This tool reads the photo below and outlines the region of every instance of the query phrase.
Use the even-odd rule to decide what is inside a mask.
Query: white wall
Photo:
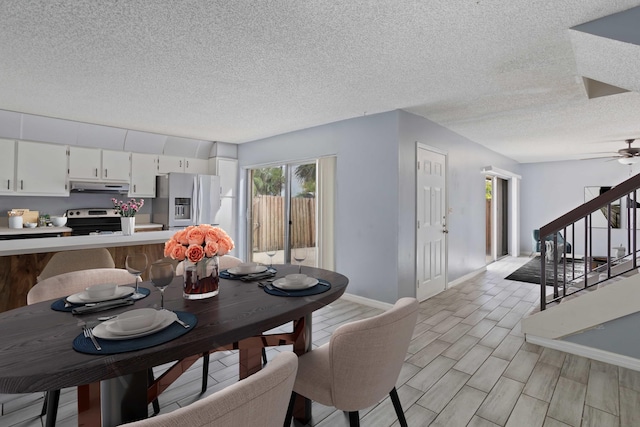
[[[433,146],[449,154],[449,205],[452,211],[449,221],[449,282],[485,266],[485,186],[481,168],[492,165],[518,173],[518,164],[422,117],[400,111],[395,111],[357,118],[277,136],[240,145],[238,149],[239,166],[243,169],[272,163],[305,160],[335,154],[337,158],[337,209],[335,221],[336,270],[349,278],[350,282],[347,292],[389,303],[395,302],[401,296],[415,296],[415,141]],[[239,241],[244,246],[244,236]],[[243,178],[241,188],[246,184]]]
[[[521,164],[522,181],[521,249],[523,253],[530,253],[532,249],[532,230],[537,229],[584,203],[584,186],[614,186],[630,177],[630,173],[637,174],[640,170],[640,165],[629,166],[605,159],[585,160],[526,164]],[[594,229],[593,255],[606,255],[607,248],[606,229]],[[619,246],[622,242],[626,247],[626,223],[623,215],[622,229],[612,229],[612,246]],[[584,232],[576,229],[576,242],[582,242]],[[584,254],[584,249],[579,247],[573,251],[580,255]],[[569,233],[566,238],[571,238]]]

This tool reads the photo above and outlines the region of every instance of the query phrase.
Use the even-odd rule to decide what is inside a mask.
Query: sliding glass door
[[[271,264],[291,263],[312,266],[317,266],[316,211],[316,162],[311,163],[285,164],[248,170],[251,186],[249,210],[251,229],[249,235],[251,252],[250,259],[255,262]]]

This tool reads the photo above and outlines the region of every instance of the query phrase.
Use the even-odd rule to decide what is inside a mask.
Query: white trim
[[[371,299],[348,293],[345,293],[340,297],[345,300],[380,309],[387,310],[393,307],[393,304],[386,303],[379,301]]]
[[[541,346],[573,354],[613,365],[618,366],[637,371],[640,371],[640,359],[637,359],[603,350],[585,346],[566,341],[550,339],[534,336],[529,334],[525,334],[525,338],[527,342]]]
[[[512,172],[493,166],[485,166],[481,172],[486,175],[495,176],[507,179],[515,178],[519,179],[523,178],[521,176]]]
[[[468,280],[469,280],[478,275],[486,271],[486,266],[471,272],[447,284],[447,289],[461,284]]]

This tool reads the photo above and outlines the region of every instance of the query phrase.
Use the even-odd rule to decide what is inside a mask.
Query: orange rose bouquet
[[[186,259],[195,264],[204,258],[208,258],[225,255],[234,248],[234,242],[225,231],[218,227],[204,224],[196,226],[190,226],[184,229],[177,231],[172,238],[165,243],[164,252],[164,256],[181,261]]]
[[[176,268],[176,273],[184,275],[183,297],[187,299],[199,299],[211,297],[217,295],[219,282],[218,269],[218,256],[224,255],[234,248],[234,242],[222,228],[209,225],[199,225],[197,226],[190,226],[175,233],[172,238],[165,243],[164,256],[181,261]]]

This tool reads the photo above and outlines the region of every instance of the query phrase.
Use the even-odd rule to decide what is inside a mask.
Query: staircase
[[[558,248],[561,253],[547,258],[547,248],[545,244],[541,244],[541,283],[546,283],[546,269],[544,263],[552,264],[553,286],[541,286],[540,311],[531,314],[522,320],[522,331],[529,342],[640,371],[640,345],[627,345],[640,326],[640,274],[637,274],[640,261],[638,236],[639,206],[636,201],[640,191],[640,173],[544,226],[540,228],[540,242],[551,240],[550,249]],[[593,219],[595,215],[604,215],[608,226],[604,229],[593,229]],[[615,229],[612,214],[619,211],[622,220],[621,229]],[[571,244],[573,254],[566,253],[566,245],[558,245],[560,232],[566,242]],[[570,261],[584,263],[582,272],[577,274],[571,266]],[[626,243],[625,254],[618,256],[616,248],[622,240]],[[606,253],[594,253],[594,246],[601,246],[606,239]],[[603,260],[603,265],[594,264],[595,259]],[[558,275],[558,271],[568,273]]]

